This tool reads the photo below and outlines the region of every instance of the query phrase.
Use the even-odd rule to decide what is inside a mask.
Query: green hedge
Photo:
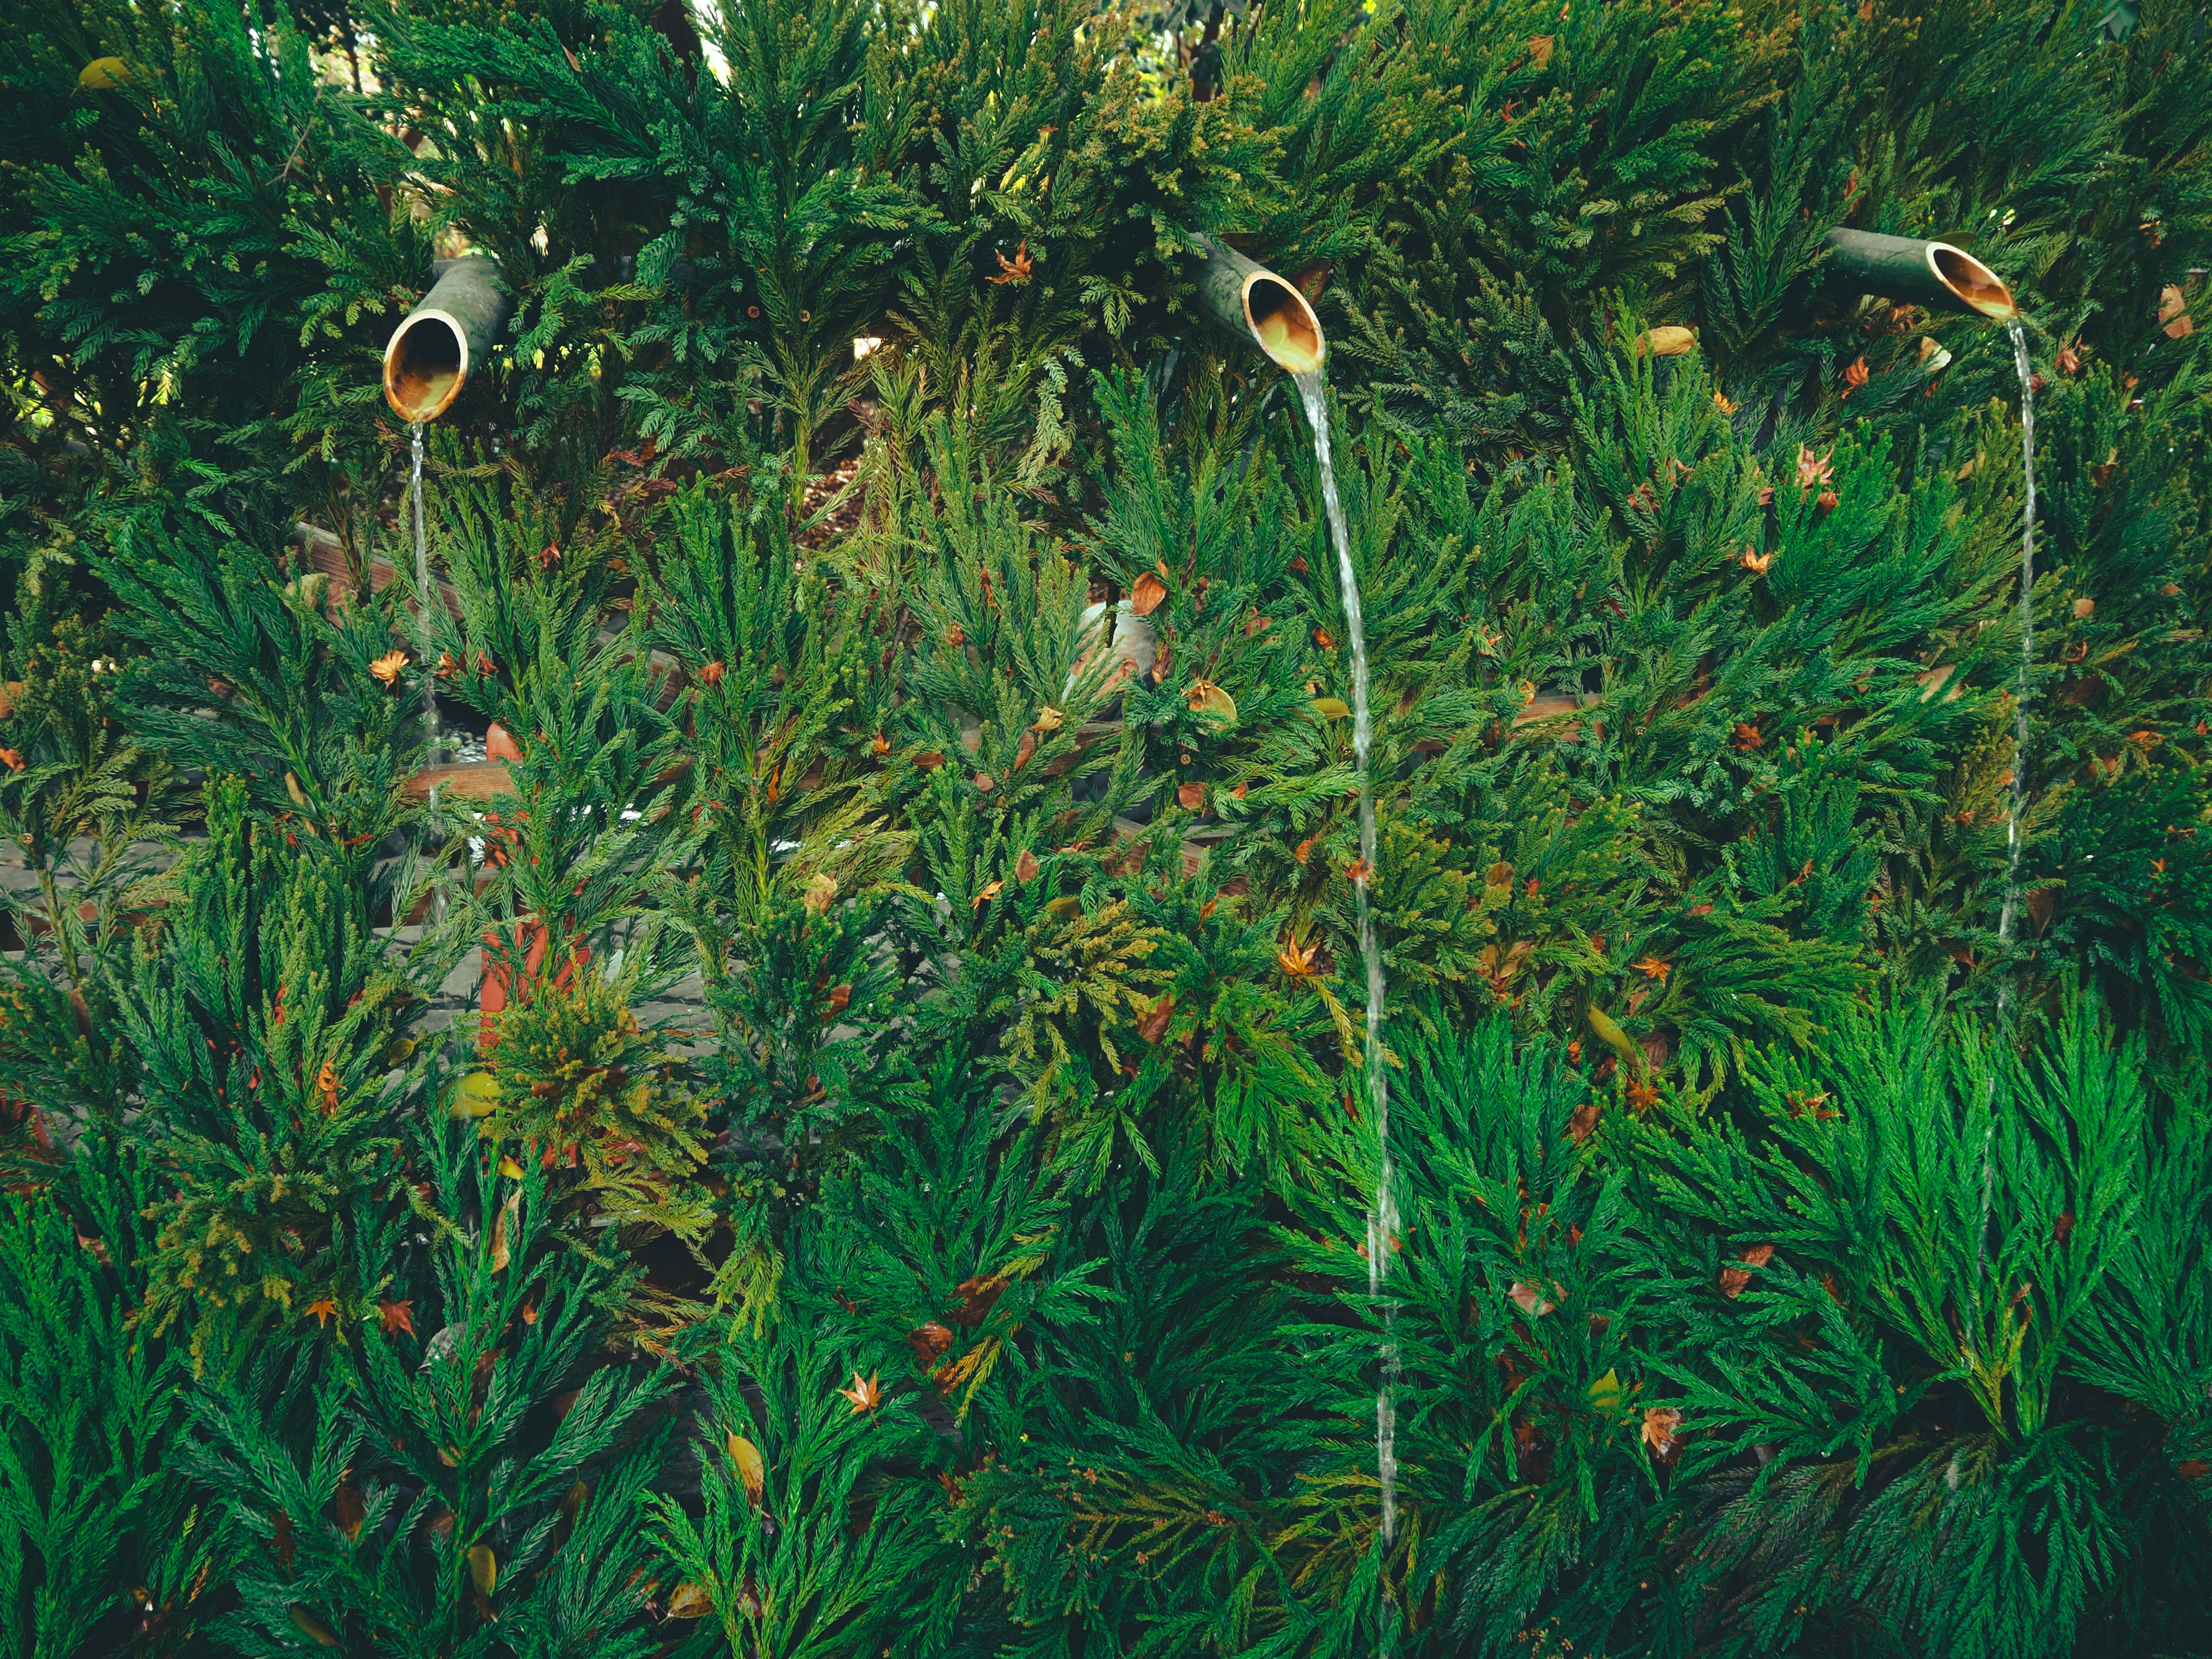
[[[2186,10],[1669,3],[945,3],[208,5],[0,0],[0,341],[11,415],[0,453],[0,1649],[9,1654],[714,1655],[2200,1654],[2208,1629],[2212,889],[2206,278],[2212,258],[2212,21]],[[1372,661],[1394,1235],[1370,1219],[1382,1158],[1358,934],[1350,633],[1298,398],[1196,303],[1200,234],[1225,237],[1307,291],[1329,336],[1330,419]],[[411,436],[380,404],[383,342],[447,256],[494,257],[515,301],[501,345],[427,437],[428,605],[403,498]],[[1822,253],[1834,226],[1953,240],[2012,285],[2035,379],[2035,582],[2022,593],[2024,392],[2005,329],[1846,291]],[[512,755],[426,787],[422,694]],[[1377,1390],[1395,1425],[1386,1539]]]

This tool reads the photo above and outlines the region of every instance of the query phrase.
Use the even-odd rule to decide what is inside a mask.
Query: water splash
[[[420,630],[423,660],[427,664],[434,637],[430,616],[431,592],[423,500],[424,422],[411,423],[410,507],[415,550],[416,586],[421,597]],[[440,722],[433,680],[426,677],[422,696],[426,766],[436,766],[440,758]]]
[[[2021,659],[2015,696],[2015,738],[2008,826],[2008,872],[1998,929],[2000,944],[2009,945],[2018,906],[2024,845],[2023,821],[2031,758],[2028,704],[2034,653],[2033,623],[2034,546],[2037,507],[2034,460],[2033,374],[2026,335],[2016,318],[2008,324],[2021,390],[2023,471],[2026,494],[2020,582]],[[2009,981],[2000,992],[2001,1000],[2008,999]]]
[[[1325,508],[1337,558],[1352,665],[1353,744],[1358,805],[1361,876],[1354,884],[1367,997],[1363,1067],[1381,1152],[1376,1188],[1366,1228],[1370,1295],[1380,1295],[1398,1226],[1393,1194],[1394,1172],[1388,1133],[1388,1089],[1380,1036],[1384,1000],[1384,974],[1369,892],[1376,860],[1376,817],[1370,776],[1372,732],[1369,670],[1360,594],[1349,546],[1347,528],[1334,477],[1329,421],[1322,374],[1317,368],[1294,376],[1314,439]],[[1382,1541],[1389,1544],[1395,1525],[1395,1388],[1399,1370],[1393,1304],[1382,1303],[1382,1376],[1376,1398],[1376,1448]]]

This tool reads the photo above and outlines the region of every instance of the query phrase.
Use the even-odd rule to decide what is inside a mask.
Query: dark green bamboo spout
[[[1826,237],[1831,267],[1864,293],[1875,294],[1896,302],[1916,303],[1935,310],[1976,314],[1998,321],[2009,321],[2018,314],[2018,307],[2008,285],[1983,263],[1950,244],[1837,228]]]
[[[1293,375],[1317,371],[1326,357],[1327,344],[1317,318],[1304,295],[1290,282],[1206,235],[1198,236],[1202,262],[1197,273],[1199,301],[1210,318],[1231,334],[1252,340],[1269,358]]]
[[[431,289],[392,333],[385,355],[382,380],[388,404],[401,419],[413,424],[434,420],[448,408],[483,361],[508,315],[510,301],[494,258],[474,256],[434,264],[437,274]]]

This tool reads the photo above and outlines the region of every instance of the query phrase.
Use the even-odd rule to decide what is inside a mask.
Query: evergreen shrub
[[[0,0],[0,1653],[18,1659],[325,1652],[444,1659],[1103,1659],[1103,1655],[2186,1656],[2212,1647],[2212,17],[2197,3],[1729,0]],[[1208,237],[1265,262],[1317,310],[1355,622],[1297,391],[1201,301]],[[511,308],[448,412],[411,433],[379,384],[391,331],[457,256],[493,259]],[[1859,289],[1825,240],[1838,228],[1952,242],[2009,285],[2019,331]],[[1372,664],[1373,756],[1356,753],[1353,646]],[[1370,1052],[1362,883],[1388,986]],[[426,749],[427,703],[470,756]]]

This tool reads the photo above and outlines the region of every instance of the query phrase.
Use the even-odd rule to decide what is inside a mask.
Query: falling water
[[[2025,332],[2017,318],[2008,324],[2020,384],[2026,502],[2023,524],[2020,591],[2021,653],[2015,699],[2015,738],[2008,826],[2008,871],[1999,927],[2000,943],[2009,944],[2018,904],[2024,840],[2022,821],[2027,799],[2030,735],[2028,705],[2033,657],[2033,614],[2034,544],[2037,504],[2034,471],[2034,425],[2033,370]],[[2008,996],[2008,985],[1999,994]]]
[[[2021,653],[2015,693],[2015,747],[2011,777],[2008,826],[2008,868],[1998,929],[2000,946],[2009,945],[2019,903],[2030,750],[2029,699],[2033,658],[2033,566],[2036,503],[2033,368],[2024,330],[2016,318],[2008,323],[2020,386],[2025,496],[2020,586]],[[1984,1259],[1994,1192],[1995,1072],[1990,1079],[1984,1138],[1981,1218],[1977,1240],[1977,1266]],[[1997,1019],[2000,1035],[2008,1028],[2013,988],[2008,973],[1998,989]]]
[[[424,423],[417,422],[411,424],[410,505],[416,557],[416,577],[420,605],[420,629],[423,661],[427,664],[434,638],[429,608],[432,592],[428,557],[423,498]],[[425,742],[424,766],[435,767],[441,760],[440,725],[433,678],[426,674],[422,695]],[[442,927],[447,915],[447,892],[441,884],[432,892],[431,919],[434,926]],[[438,798],[434,783],[430,796],[434,810]]]
[[[1367,1243],[1370,1295],[1380,1294],[1397,1227],[1392,1190],[1394,1176],[1388,1133],[1388,1091],[1380,1036],[1384,994],[1383,969],[1369,894],[1376,859],[1376,817],[1369,773],[1372,734],[1369,672],[1360,594],[1352,560],[1347,528],[1334,477],[1329,423],[1321,371],[1317,368],[1293,376],[1312,430],[1324,503],[1337,557],[1352,664],[1353,744],[1358,803],[1361,874],[1354,887],[1367,994],[1364,1068],[1381,1156],[1374,1203],[1368,1218]],[[1395,1385],[1399,1367],[1392,1305],[1382,1304],[1382,1374],[1376,1395],[1376,1443],[1382,1538],[1387,1546],[1395,1531]]]
[[[422,609],[420,626],[423,660],[427,663],[434,637],[430,611],[431,593],[423,499],[424,423],[418,422],[411,424],[411,459],[410,504],[416,560],[415,574]],[[436,766],[440,758],[440,724],[433,680],[426,676],[422,695],[426,766]]]

